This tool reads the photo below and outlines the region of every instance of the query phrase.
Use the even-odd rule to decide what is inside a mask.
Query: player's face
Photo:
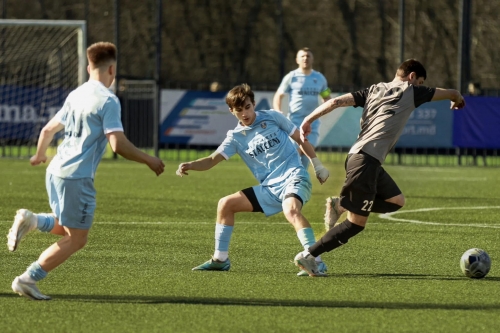
[[[311,52],[307,51],[300,50],[297,54],[296,61],[300,68],[305,69],[310,69],[312,68],[313,60],[313,56]]]
[[[247,126],[251,125],[254,121],[256,117],[255,110],[254,111],[255,103],[252,103],[249,97],[247,97],[243,106],[244,107],[237,107],[230,109],[231,113],[236,116],[236,117],[242,125]]]

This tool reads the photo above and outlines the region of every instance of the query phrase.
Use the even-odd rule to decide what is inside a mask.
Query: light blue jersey
[[[121,110],[118,98],[100,82],[95,80],[89,80],[69,94],[62,108],[55,116],[58,121],[65,126],[64,131],[64,139],[57,149],[57,152],[46,171],[60,178],[68,179],[94,178],[97,167],[102,158],[108,142],[106,134],[118,131],[123,131],[121,120]]]
[[[322,98],[329,97],[331,92],[328,86],[326,78],[319,72],[312,70],[311,74],[307,75],[303,74],[298,68],[296,70],[289,72],[283,79],[278,89],[278,93],[289,93],[289,109],[288,118],[292,121],[295,126],[299,127],[306,116],[307,116],[321,104],[320,96]],[[318,135],[319,131],[320,122],[317,120],[312,123],[312,134]],[[312,143],[314,147],[318,143]]]
[[[226,138],[216,151],[227,159],[236,154],[240,155],[255,177],[261,185],[265,186],[277,184],[291,177],[299,174],[309,179],[309,175],[302,165],[296,148],[289,137],[294,133],[297,128],[294,124],[289,121],[285,116],[278,112],[272,110],[268,111],[257,111],[255,120],[250,126],[243,126],[239,123],[234,130],[228,131]]]

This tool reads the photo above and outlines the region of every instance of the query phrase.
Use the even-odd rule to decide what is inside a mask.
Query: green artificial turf
[[[104,160],[96,174],[97,210],[87,246],[39,283],[41,291],[53,297],[53,301],[39,302],[23,299],[11,291],[11,281],[59,237],[38,232],[30,233],[13,254],[5,247],[0,253],[0,332],[340,332],[497,332],[500,326],[500,271],[498,264],[500,249],[500,171],[496,168],[474,167],[385,167],[406,195],[406,206],[388,219],[372,213],[365,231],[344,246],[322,256],[329,268],[329,278],[296,277],[298,269],[290,262],[301,247],[293,229],[281,213],[268,218],[258,213],[237,214],[230,250],[232,266],[229,272],[192,272],[191,268],[209,259],[213,252],[216,209],[219,198],[257,183],[241,161],[227,161],[206,172],[190,172],[189,176],[182,178],[174,176],[178,162],[167,161],[165,174],[157,178],[146,166],[122,160]],[[28,160],[0,159],[0,234],[6,235],[18,208],[27,208],[35,212],[49,212],[45,184],[45,166],[31,167]],[[328,195],[338,195],[344,176],[343,164],[326,162],[332,176],[323,186],[314,179],[312,200],[302,209],[319,238],[323,233],[323,218],[325,199]],[[459,260],[463,252],[472,247],[484,248],[490,255],[493,265],[488,276],[480,280],[467,279],[460,271]]]

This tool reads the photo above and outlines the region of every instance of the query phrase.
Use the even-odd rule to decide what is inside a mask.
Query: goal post
[[[0,20],[0,156],[24,157],[32,155],[40,130],[55,113],[59,110],[68,94],[74,89],[85,82],[87,78],[86,39],[86,21],[58,20]]]

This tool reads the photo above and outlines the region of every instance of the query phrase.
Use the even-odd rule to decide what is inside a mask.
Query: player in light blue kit
[[[214,153],[207,157],[180,164],[177,171],[178,176],[187,175],[188,170],[205,171],[236,154],[240,155],[260,184],[240,191],[222,198],[218,203],[215,233],[215,252],[210,260],[192,269],[195,270],[217,270],[226,271],[230,269],[228,254],[229,244],[235,221],[235,214],[239,212],[262,212],[267,216],[273,215],[282,211],[287,219],[294,227],[302,246],[306,249],[314,243],[315,237],[311,226],[301,212],[303,205],[310,199],[312,186],[309,175],[302,165],[297,151],[290,138],[294,140],[312,161],[316,175],[321,184],[327,180],[329,173],[316,156],[313,147],[306,141],[302,142],[298,128],[279,112],[271,111],[255,111],[254,93],[246,83],[233,88],[225,97],[230,111],[239,121],[235,129],[228,131],[226,138]],[[299,271],[299,275],[323,276],[326,266],[317,258],[319,270],[310,274]]]
[[[89,80],[69,94],[61,110],[48,123],[42,130],[39,138],[36,154],[29,160],[32,166],[47,162],[46,151],[55,134],[64,129],[64,139],[57,150],[57,154],[48,166],[46,176],[46,186],[52,213],[43,213],[35,214],[26,209],[18,209],[13,225],[9,232],[7,245],[10,251],[15,251],[21,239],[29,232],[35,229],[63,236],[60,240],[49,247],[41,254],[38,260],[31,264],[23,274],[15,278],[12,284],[12,290],[22,296],[37,300],[47,300],[51,298],[41,293],[37,287],[36,283],[86,245],[89,230],[92,224],[96,205],[93,181],[97,167],[105,151],[108,140],[113,151],[130,160],[146,164],[158,176],[164,171],[164,165],[162,161],[139,150],[124,135],[120,117],[121,110],[118,98],[108,89],[114,80],[116,71],[116,47],[112,43],[100,42],[92,45],[87,49]]]
[[[289,93],[289,105],[288,118],[299,128],[305,118],[321,104],[320,99],[324,102],[330,99],[330,90],[328,86],[326,78],[319,72],[312,69],[313,61],[313,55],[309,48],[303,48],[297,52],[296,60],[298,68],[288,73],[283,79],[273,99],[273,108],[278,111],[281,111],[281,102],[284,95]],[[313,147],[317,146],[319,142],[319,132],[320,122],[315,122],[312,126],[311,134],[307,138]],[[309,159],[300,150],[302,163],[307,170],[309,163]]]

